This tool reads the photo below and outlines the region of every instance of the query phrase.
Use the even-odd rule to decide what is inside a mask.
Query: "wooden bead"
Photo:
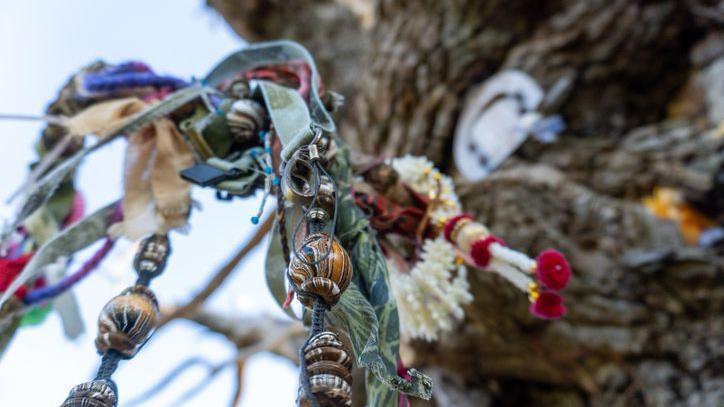
[[[329,374],[320,374],[309,377],[311,392],[317,396],[320,406],[324,407],[351,406],[351,386],[341,378],[335,375]]]
[[[76,386],[70,391],[69,395],[60,407],[113,407],[117,406],[117,397],[115,389],[112,383],[106,380],[94,380],[94,381],[83,383]]]
[[[317,347],[328,346],[336,347],[340,348],[344,348],[343,342],[339,339],[338,335],[333,332],[329,331],[325,331],[317,334],[309,340],[309,342],[305,348],[305,352]]]
[[[305,352],[305,361],[309,364],[320,361],[328,361],[336,363],[350,370],[352,366],[352,360],[348,352],[343,348],[328,346],[320,346],[322,347],[317,347]]]
[[[305,239],[298,253],[299,257],[293,257],[290,262],[289,269],[289,277],[296,287],[298,299],[306,306],[311,308],[316,297],[320,298],[330,307],[337,303],[342,293],[349,285],[352,275],[352,265],[348,253],[335,239],[324,233],[317,233],[309,236]]]
[[[350,385],[352,384],[352,378],[351,371],[349,370],[339,363],[324,360],[312,363],[307,366],[307,370],[310,377],[320,374],[332,374],[337,376],[341,378]]]
[[[111,350],[116,351],[126,358],[133,357],[144,344],[152,334],[157,324],[159,311],[157,301],[154,294],[144,286],[136,285],[125,290],[106,304],[99,318],[99,332],[95,342],[97,349],[102,355]]]
[[[139,275],[144,274],[151,278],[156,277],[162,273],[165,268],[167,260],[171,251],[170,242],[167,235],[163,234],[154,234],[141,241],[133,263],[134,268]]]
[[[349,352],[335,333],[327,331],[318,334],[311,338],[304,350],[306,369],[309,380],[310,389],[322,407],[341,406],[351,406],[352,364],[352,359]],[[300,395],[300,406],[310,406],[311,404],[302,391]]]

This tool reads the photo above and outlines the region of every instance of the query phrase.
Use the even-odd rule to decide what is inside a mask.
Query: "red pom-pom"
[[[26,254],[16,259],[0,259],[0,292],[5,292],[12,282],[21,272],[32,256],[32,254]],[[13,294],[20,299],[24,298],[27,293],[26,287],[22,286]]]
[[[543,319],[556,319],[560,318],[566,314],[567,310],[563,302],[563,298],[556,293],[548,291],[543,291],[529,309],[531,313],[536,316]]]
[[[565,288],[570,279],[571,273],[570,267],[563,254],[553,249],[549,249],[540,253],[536,260],[537,262],[537,268],[536,272],[538,280],[547,288],[554,291],[559,291]]]
[[[475,263],[479,267],[485,267],[489,264],[491,257],[489,249],[492,243],[497,243],[503,245],[505,245],[504,241],[496,236],[491,235],[483,239],[478,240],[472,245],[470,254]]]
[[[456,225],[460,220],[465,219],[474,219],[471,215],[464,213],[455,216],[449,219],[445,225],[444,230],[444,236],[447,241],[454,243],[451,239],[451,234]]]

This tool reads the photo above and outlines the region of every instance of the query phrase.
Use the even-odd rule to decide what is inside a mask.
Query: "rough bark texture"
[[[467,89],[501,69],[520,68],[535,78],[549,93],[544,109],[562,114],[569,127],[560,143],[544,147],[529,142],[495,174],[478,184],[457,183],[464,204],[512,246],[533,253],[552,245],[566,252],[575,271],[566,300],[571,313],[563,320],[551,323],[534,320],[526,313],[526,300],[494,275],[470,273],[475,298],[460,329],[434,344],[412,343],[415,363],[437,379],[433,402],[440,406],[529,405],[670,405],[712,406],[724,404],[724,283],[724,258],[711,251],[685,246],[674,224],[654,218],[638,203],[658,185],[680,188],[697,207],[720,221],[724,200],[724,141],[719,123],[724,119],[724,42],[722,5],[703,1],[583,1],[367,0],[209,0],[239,34],[250,40],[288,37],[306,44],[319,59],[328,88],[344,91],[349,103],[338,119],[345,140],[369,153],[390,155],[409,153],[426,155],[446,170],[453,171],[450,152],[453,132]]]

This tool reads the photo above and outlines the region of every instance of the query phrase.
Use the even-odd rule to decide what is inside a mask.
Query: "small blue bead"
[[[272,172],[272,168],[268,166],[264,169],[264,170],[266,174],[271,174]]]
[[[273,185],[278,186],[280,183],[280,179],[278,178],[274,178],[273,181]]]
[[[256,150],[252,150],[250,154],[252,158],[256,158],[257,156],[257,152]]]
[[[251,218],[251,222],[256,225],[257,224],[259,223],[259,218],[256,216],[254,216]]]
[[[272,148],[270,147],[266,147],[265,150],[267,153],[271,154],[272,152]]]

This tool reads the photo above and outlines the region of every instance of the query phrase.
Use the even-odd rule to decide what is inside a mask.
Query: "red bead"
[[[504,241],[496,236],[491,235],[483,239],[477,241],[473,243],[470,254],[475,263],[479,267],[486,267],[489,263],[491,259],[490,248],[490,244],[497,243],[505,246]]]
[[[547,249],[539,254],[536,260],[537,262],[536,274],[539,281],[547,288],[554,291],[559,291],[564,289],[570,280],[571,270],[569,265],[562,253],[552,249]]]
[[[455,216],[448,220],[449,221],[445,224],[444,231],[444,236],[447,241],[454,243],[451,239],[451,234],[457,222],[463,219],[474,219],[471,215],[464,213]]]
[[[556,319],[560,318],[566,314],[567,310],[563,302],[563,298],[556,293],[548,291],[543,291],[529,309],[531,313],[536,316],[543,319]]]

